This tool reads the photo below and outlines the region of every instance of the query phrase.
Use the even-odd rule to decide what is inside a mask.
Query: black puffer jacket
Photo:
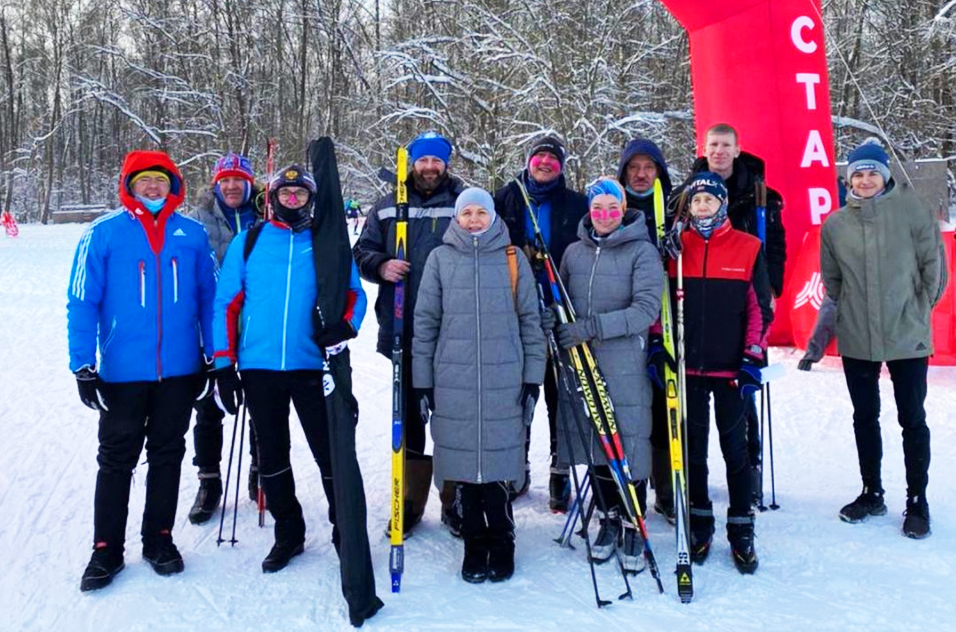
[[[757,236],[756,191],[757,180],[763,181],[765,176],[765,164],[763,160],[746,152],[742,152],[734,161],[732,174],[726,182],[729,196],[728,216],[734,229]],[[782,219],[783,199],[777,191],[767,186],[766,227],[766,241],[765,248],[769,280],[774,296],[779,297],[783,290],[785,263],[787,258],[785,231]],[[696,173],[709,170],[706,157],[700,157],[694,163],[691,174],[680,187],[674,190],[669,202],[672,207],[676,206],[683,190]]]
[[[577,233],[578,224],[583,216],[588,212],[587,196],[567,188],[563,182],[553,190],[548,198],[551,204],[550,221],[549,249],[555,265],[559,267],[564,252],[569,245],[578,240]],[[496,213],[504,220],[508,228],[512,245],[522,248],[533,242],[533,235],[528,235],[526,229],[527,209],[521,192],[516,182],[512,181],[496,191],[494,198]],[[520,177],[527,177],[526,170]]]
[[[407,256],[411,265],[405,287],[405,339],[410,346],[413,335],[413,318],[418,290],[426,262],[431,251],[442,244],[443,235],[454,217],[455,200],[464,187],[458,178],[449,177],[427,199],[415,188],[410,177],[408,181],[409,215],[407,230]],[[362,232],[352,251],[361,275],[365,280],[381,285],[375,304],[375,311],[379,326],[377,352],[391,358],[394,291],[395,285],[380,278],[378,269],[381,264],[395,257],[395,193],[390,193],[377,201],[369,212]]]

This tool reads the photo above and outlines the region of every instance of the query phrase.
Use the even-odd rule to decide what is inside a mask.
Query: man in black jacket
[[[640,210],[644,216],[652,243],[657,244],[653,189],[655,180],[660,178],[664,200],[668,199],[672,186],[665,159],[660,148],[650,139],[639,138],[628,141],[621,153],[618,170],[618,181],[625,187],[627,208]],[[669,435],[667,427],[666,398],[663,390],[655,382],[653,386],[651,443],[652,447],[652,472],[651,481],[655,491],[655,510],[672,523],[676,521],[673,504],[673,493],[670,457]],[[654,351],[663,351],[663,334],[651,332],[647,346],[649,358]]]
[[[764,181],[765,165],[763,159],[740,150],[738,133],[732,126],[721,123],[709,128],[705,136],[703,151],[704,155],[696,160],[687,181],[673,193],[670,202],[672,206],[679,204],[683,188],[698,172],[709,171],[719,174],[724,178],[729,196],[728,215],[733,228],[759,237],[757,205],[758,193],[765,191],[766,202],[765,213],[765,238],[764,247],[770,286],[774,297],[779,299],[783,290],[786,249],[785,231],[782,219],[783,199],[778,192],[766,186]],[[762,478],[760,450],[759,423],[755,404],[749,399],[746,413],[748,424],[748,447],[754,480],[754,492],[755,500],[762,496]]]
[[[436,132],[430,131],[420,135],[408,145],[409,155],[412,166],[407,183],[408,190],[407,261],[395,259],[395,227],[396,207],[394,191],[378,200],[368,214],[365,225],[353,251],[362,278],[381,286],[374,306],[379,328],[377,351],[391,360],[392,352],[393,310],[395,283],[402,278],[405,284],[404,357],[406,479],[404,528],[406,535],[421,521],[428,495],[432,472],[431,456],[425,454],[425,421],[422,417],[419,400],[413,396],[411,374],[411,341],[413,337],[413,318],[417,295],[426,260],[433,249],[441,245],[444,234],[453,217],[456,198],[463,189],[462,182],[448,173],[448,164],[452,151],[451,143]]]
[[[559,138],[550,135],[539,139],[531,146],[525,168],[518,176],[529,194],[540,227],[555,266],[559,267],[565,248],[576,240],[578,223],[588,210],[587,197],[568,188],[564,173],[567,152]],[[506,223],[513,244],[524,249],[537,273],[539,283],[547,284],[542,276],[534,241],[534,228],[522,193],[517,183],[511,181],[495,193],[495,210]],[[551,467],[549,508],[555,512],[567,512],[570,496],[569,471],[556,466],[556,447],[557,387],[553,371],[549,368],[545,374],[544,391],[549,420]],[[525,481],[519,485],[518,494],[524,493],[530,483],[529,467],[526,467]],[[549,287],[544,296],[550,297]],[[530,428],[527,441],[530,447]]]

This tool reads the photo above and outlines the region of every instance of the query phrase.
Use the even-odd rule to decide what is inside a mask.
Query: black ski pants
[[[510,542],[514,540],[515,526],[512,505],[509,496],[507,483],[502,481],[488,483],[474,483],[458,482],[462,515],[461,536],[466,541],[486,540],[493,542]]]
[[[699,507],[710,507],[710,500],[708,490],[708,446],[710,423],[710,399],[713,394],[716,422],[721,449],[725,463],[730,502],[729,515],[748,515],[750,511],[752,488],[747,442],[748,438],[745,411],[746,402],[735,385],[727,377],[711,377],[688,375],[686,379],[688,462],[688,483],[691,505]]]
[[[277,542],[303,542],[305,535],[305,525],[302,509],[295,495],[295,485],[290,459],[291,442],[290,433],[290,403],[294,406],[311,452],[320,469],[322,483],[329,506],[329,520],[333,526],[332,541],[338,547],[339,537],[336,521],[327,413],[321,370],[276,371],[248,369],[242,371],[243,385],[252,422],[258,438],[260,480],[268,502],[268,508],[275,521],[275,537]]]
[[[149,382],[104,383],[102,392],[109,410],[100,413],[98,434],[99,444],[97,458],[98,466],[94,505],[94,543],[105,543],[122,551],[124,546],[132,474],[145,444],[148,467],[146,478],[146,497],[141,532],[144,540],[171,531],[174,525],[178,498],[181,467],[185,452],[185,435],[188,430],[192,406],[196,393],[198,376],[190,375]]]
[[[924,404],[927,392],[928,358],[914,358],[886,362],[891,378],[898,414],[898,422],[902,429],[904,460],[906,471],[908,496],[922,496],[926,491],[930,458],[930,432],[927,425]],[[845,357],[843,361],[844,374],[854,410],[853,423],[862,480],[864,485],[873,490],[882,490],[881,470],[882,444],[879,419],[880,407],[879,379],[882,363]]]
[[[198,467],[200,473],[219,473],[223,443],[223,421],[225,414],[216,403],[214,397],[210,396],[195,402],[196,419],[193,431],[194,447],[195,455],[192,464]],[[255,434],[250,424],[249,446],[252,465],[256,466],[258,462],[257,445]]]

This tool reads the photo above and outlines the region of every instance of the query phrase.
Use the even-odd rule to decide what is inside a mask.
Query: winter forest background
[[[195,196],[207,181],[216,157],[228,150],[248,153],[262,173],[267,138],[278,139],[277,164],[302,159],[308,138],[328,134],[338,143],[346,195],[368,201],[385,187],[375,173],[392,162],[394,146],[431,127],[453,139],[456,150],[451,169],[469,181],[495,187],[521,167],[529,139],[551,129],[568,141],[570,182],[575,186],[615,168],[619,149],[629,137],[642,134],[660,142],[675,174],[686,171],[695,154],[687,36],[657,0],[0,0],[0,203],[23,221],[45,221],[60,204],[116,202],[115,178],[123,155],[132,148],[161,148],[178,160]],[[956,166],[956,0],[823,0],[837,156],[881,128],[903,158],[949,158],[951,187]]]

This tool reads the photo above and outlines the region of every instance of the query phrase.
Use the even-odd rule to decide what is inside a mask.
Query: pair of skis
[[[568,350],[568,355],[575,379],[578,393],[581,397],[586,413],[599,437],[607,461],[624,505],[628,518],[643,538],[643,555],[660,592],[664,592],[659,570],[651,546],[643,515],[618,430],[614,408],[607,389],[607,382],[588,344],[582,343]],[[532,222],[535,245],[541,257],[559,323],[574,323],[576,318],[573,306],[555,266],[537,220],[537,213],[523,182],[517,177],[515,182],[520,191]]]

